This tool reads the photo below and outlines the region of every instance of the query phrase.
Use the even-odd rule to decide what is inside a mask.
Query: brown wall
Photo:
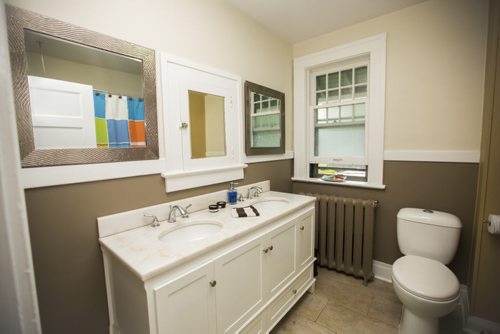
[[[404,162],[386,161],[384,165],[384,182],[386,186],[386,190],[378,190],[297,182],[293,182],[293,193],[313,192],[379,200],[380,204],[376,210],[376,223],[374,235],[374,259],[391,265],[401,254],[397,244],[396,215],[400,208],[407,207],[427,208],[451,213],[459,217],[463,225],[458,252],[450,266],[462,284],[467,284],[468,276],[468,265],[471,252],[472,233],[478,164],[458,163]]]
[[[158,175],[145,176],[26,190],[26,198],[37,289],[43,333],[93,333],[108,333],[109,326],[102,257],[98,243],[97,226],[96,218],[102,216],[220,190],[227,188],[227,184],[222,184],[166,194],[164,180]],[[291,192],[292,160],[279,161],[251,164],[245,170],[245,178],[240,184],[252,183],[270,179],[272,190]]]

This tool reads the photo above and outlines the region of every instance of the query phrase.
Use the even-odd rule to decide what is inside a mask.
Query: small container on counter
[[[214,213],[218,212],[219,210],[219,206],[216,204],[211,204],[208,206],[209,212]]]

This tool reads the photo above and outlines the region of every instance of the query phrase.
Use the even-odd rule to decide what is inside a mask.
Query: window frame
[[[313,102],[316,98],[317,90],[312,89],[316,87],[315,80],[317,76],[338,72],[340,77],[343,70],[353,69],[353,78],[354,76],[354,69],[365,66],[369,66],[369,57],[365,55],[353,59],[345,60],[310,70],[308,96],[307,100],[309,117],[308,120],[308,141],[309,163],[325,163],[329,164],[333,162],[338,164],[347,165],[368,165],[367,157],[368,137],[366,134],[367,123],[366,118],[367,110],[369,110],[369,96],[370,90],[369,71],[367,77],[367,81],[365,84],[368,88],[367,96],[356,99],[354,88],[356,85],[354,80],[351,85],[352,89],[352,98],[346,99],[342,99],[341,92],[342,86],[340,82],[338,87],[339,95],[337,102],[330,103],[329,100],[321,107],[327,109],[331,107],[339,107],[339,113],[342,106],[353,105],[353,116],[354,114],[354,105],[363,103],[365,106],[365,116],[362,122],[357,122],[353,120],[352,122],[341,122],[336,125],[326,125],[323,127],[349,126],[362,125],[365,129],[364,150],[365,151],[363,157],[358,156],[332,155],[315,155],[315,130],[316,126],[315,109],[321,109]],[[325,91],[329,91],[327,86]]]
[[[314,182],[336,185],[350,185],[371,188],[384,189],[383,180],[385,89],[386,53],[386,33],[378,35],[294,59],[294,145],[295,151],[293,180],[299,181]],[[311,122],[311,114],[309,102],[311,95],[311,79],[313,71],[344,61],[348,61],[365,55],[369,56],[368,65],[369,70],[368,83],[370,99],[366,109],[365,122],[366,159],[369,172],[367,182],[357,181],[348,181],[341,183],[328,183],[315,178],[309,177],[309,166],[312,154],[311,137],[314,141],[314,127]]]

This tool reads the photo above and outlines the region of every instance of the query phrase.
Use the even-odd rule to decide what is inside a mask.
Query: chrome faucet
[[[248,189],[246,198],[248,199],[252,199],[254,197],[259,197],[259,194],[263,193],[263,189],[261,187],[257,186],[253,186]],[[253,191],[254,195],[252,197],[252,193]]]
[[[167,220],[170,223],[174,223],[176,222],[176,218],[175,211],[178,211],[182,218],[188,218],[189,216],[187,209],[190,207],[191,207],[192,204],[190,204],[185,207],[184,209],[182,206],[178,205],[170,206],[170,209]]]
[[[143,215],[144,217],[153,218],[152,221],[151,226],[154,227],[158,227],[160,226],[160,222],[156,215],[155,215],[144,213]]]

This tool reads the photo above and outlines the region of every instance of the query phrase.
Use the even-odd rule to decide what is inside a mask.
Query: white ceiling
[[[407,7],[427,0],[224,0],[262,24],[267,29],[291,43],[295,43],[326,33]]]

